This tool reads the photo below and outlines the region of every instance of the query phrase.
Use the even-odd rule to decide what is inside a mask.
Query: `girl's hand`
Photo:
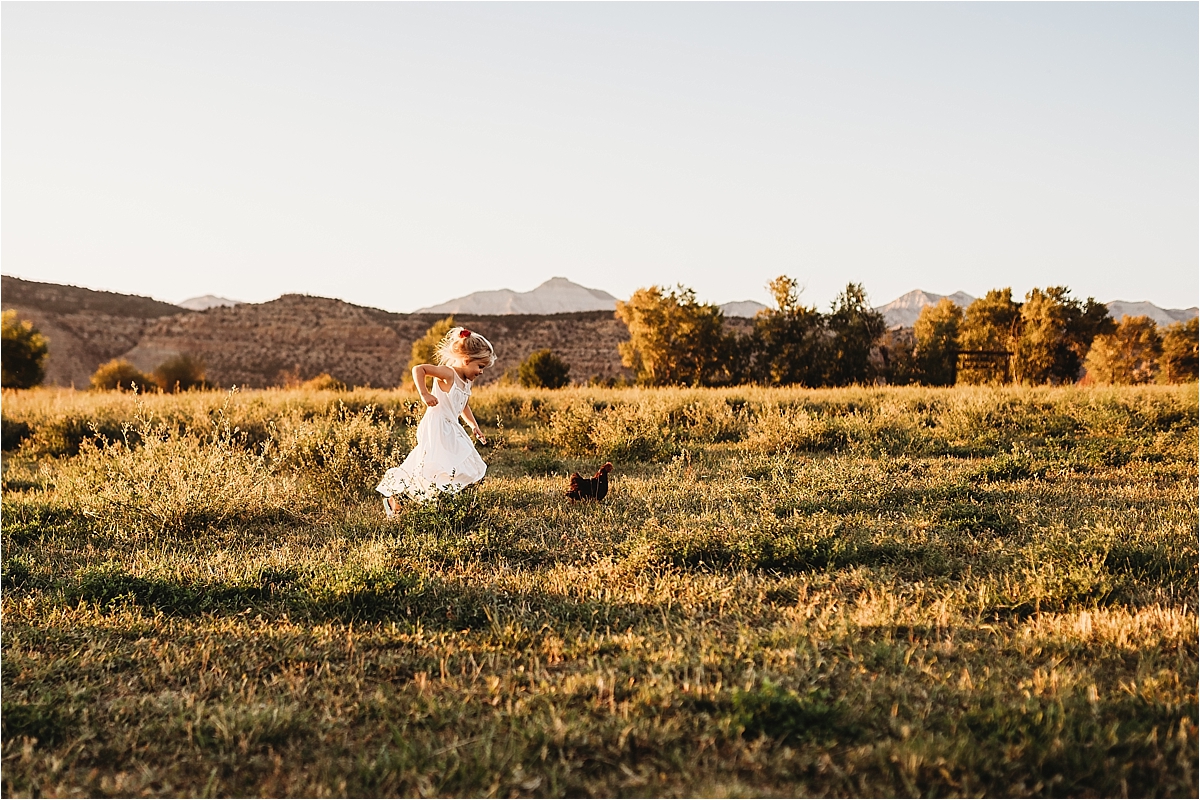
[[[428,392],[422,392],[420,396],[422,400],[426,405],[431,407],[436,406],[438,402],[437,398]]]
[[[473,430],[474,434],[479,441],[481,443],[485,445],[488,443],[483,433],[480,428],[476,427]]]

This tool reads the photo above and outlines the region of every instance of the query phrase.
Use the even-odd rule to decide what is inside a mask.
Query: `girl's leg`
[[[382,500],[384,506],[386,517],[390,519],[395,515],[397,509],[391,496],[383,495]]]

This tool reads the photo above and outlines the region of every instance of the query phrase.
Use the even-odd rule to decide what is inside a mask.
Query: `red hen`
[[[612,469],[612,464],[609,462],[602,465],[592,478],[583,478],[577,473],[571,473],[569,487],[566,493],[567,497],[574,501],[587,500],[603,500],[608,490],[608,474]]]

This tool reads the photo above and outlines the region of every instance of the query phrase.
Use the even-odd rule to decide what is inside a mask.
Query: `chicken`
[[[608,474],[612,469],[612,464],[609,462],[602,465],[592,478],[583,478],[577,472],[571,474],[569,487],[566,493],[567,497],[574,501],[587,500],[603,500],[608,491]]]

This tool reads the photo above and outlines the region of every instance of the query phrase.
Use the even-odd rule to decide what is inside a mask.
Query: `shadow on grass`
[[[89,522],[80,511],[58,503],[37,499],[24,499],[19,502],[2,502],[3,538],[5,545],[20,545],[37,541],[48,536],[60,535],[75,536],[88,534]]]
[[[796,516],[804,517],[822,513],[838,516],[864,515],[871,516],[932,512],[940,527],[956,531],[989,532],[1004,535],[1016,531],[1016,520],[1007,509],[1013,502],[1002,492],[985,490],[973,485],[953,484],[925,489],[894,488],[860,496],[832,496],[794,499],[777,504],[772,511],[780,519]],[[1025,474],[1008,464],[1000,471],[1007,475]]]
[[[587,625],[630,626],[649,620],[661,623],[661,611],[637,604],[586,602],[547,592],[511,592],[492,587],[479,587],[406,571],[399,563],[395,569],[371,571],[352,569],[304,573],[292,570],[261,572],[249,583],[189,582],[171,578],[135,576],[116,564],[87,568],[55,588],[62,603],[72,605],[84,600],[108,611],[131,607],[146,612],[185,617],[208,614],[223,616],[251,612],[313,622],[328,621],[398,621],[434,630],[475,630],[491,628],[497,618],[516,613],[527,619],[544,619],[555,626]]]

